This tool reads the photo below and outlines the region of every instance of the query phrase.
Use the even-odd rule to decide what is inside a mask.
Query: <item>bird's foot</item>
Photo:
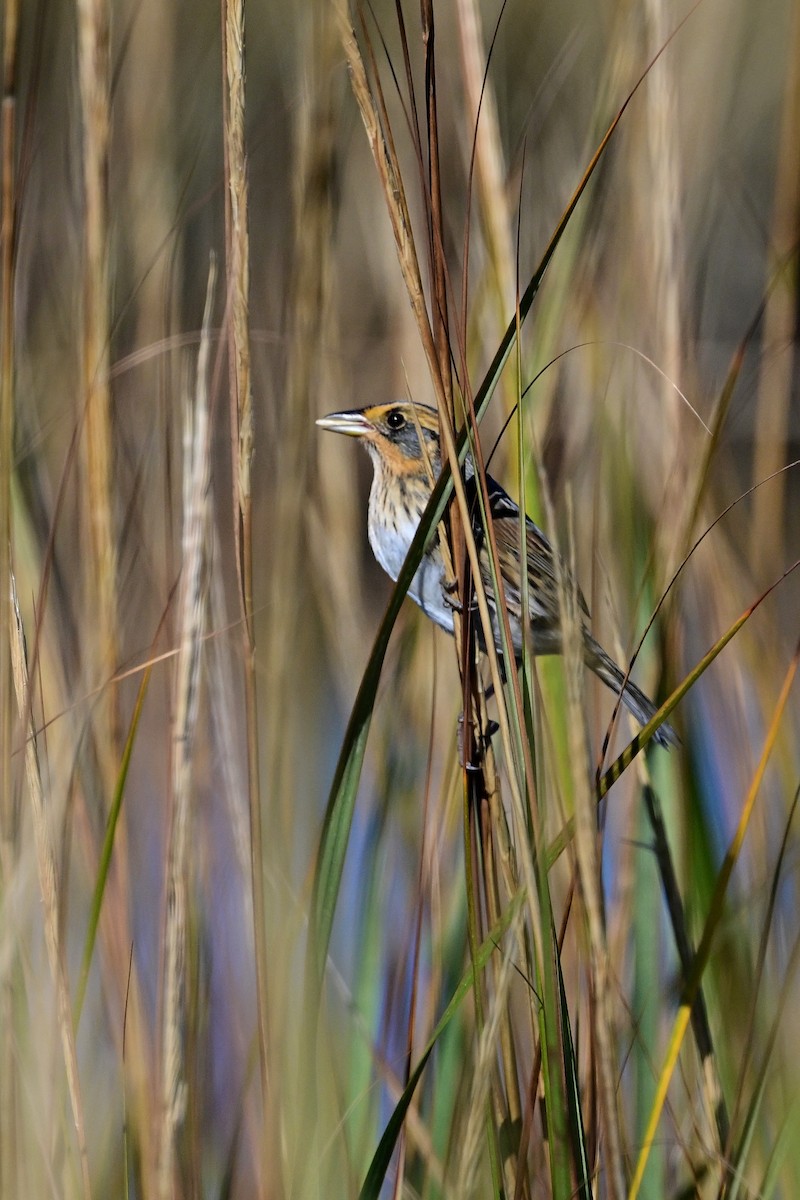
[[[445,606],[462,615],[465,607],[457,595],[457,583],[453,581],[451,582],[442,584],[442,595]],[[477,612],[477,603],[473,597],[468,609],[473,614]]]
[[[465,761],[464,744],[464,730],[465,722],[464,713],[460,712],[458,719],[457,742],[459,764],[467,770],[477,772],[482,769],[482,763],[486,750],[489,746],[492,738],[499,728],[498,722],[488,719],[486,726],[481,732],[473,721],[472,725],[472,753],[469,760]]]

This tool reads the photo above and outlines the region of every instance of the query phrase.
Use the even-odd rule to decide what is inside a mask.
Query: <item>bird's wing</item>
[[[552,617],[558,610],[558,585],[553,548],[546,536],[530,518],[525,516],[527,567],[530,591],[529,602],[534,620],[538,616]],[[519,507],[493,478],[487,477],[490,505],[501,568],[504,577],[518,585]],[[588,618],[589,611],[579,587],[576,591],[581,609]],[[564,583],[569,587],[571,583],[571,574],[563,563]],[[536,603],[536,593],[543,598],[543,603]]]

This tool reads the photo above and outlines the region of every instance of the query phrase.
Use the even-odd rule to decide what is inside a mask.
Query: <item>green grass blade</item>
[[[562,1017],[562,1040],[564,1048],[564,1063],[566,1079],[566,1090],[567,1108],[577,1181],[577,1188],[573,1194],[583,1200],[593,1200],[591,1181],[591,1171],[583,1119],[579,1067],[576,1057],[572,1034],[566,990],[559,956],[557,960],[557,968],[560,997],[560,1009]],[[554,943],[557,949],[558,940],[554,933]]]
[[[73,1022],[76,1032],[79,1025],[96,939],[104,893],[110,867],[116,829],[121,809],[130,762],[152,668],[147,665],[141,680],[124,749],[108,819],[91,906],[87,931],[73,1011]]]

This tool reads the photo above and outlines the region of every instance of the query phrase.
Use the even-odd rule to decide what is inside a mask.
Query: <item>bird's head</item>
[[[438,417],[436,410],[424,405],[403,401],[396,401],[355,410],[332,413],[317,420],[316,424],[322,428],[359,438],[368,450],[376,467],[390,472],[399,477],[437,477],[440,470],[440,455]]]

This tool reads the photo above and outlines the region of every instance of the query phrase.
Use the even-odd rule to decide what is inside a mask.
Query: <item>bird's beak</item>
[[[357,437],[365,435],[373,427],[362,412],[356,411],[345,411],[343,412],[335,412],[317,419],[316,424],[321,428],[348,435]]]

